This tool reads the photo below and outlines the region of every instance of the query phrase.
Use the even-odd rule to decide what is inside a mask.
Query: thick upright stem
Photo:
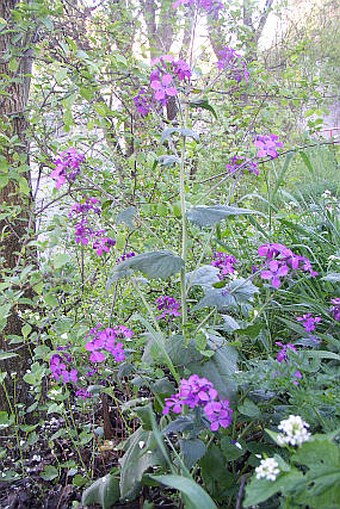
[[[181,160],[180,169],[180,186],[179,190],[180,194],[181,216],[182,236],[182,250],[181,254],[185,264],[181,271],[181,292],[182,314],[182,322],[183,328],[186,324],[187,320],[186,287],[186,272],[187,250],[187,229],[186,208],[185,185],[185,163],[186,143],[186,139],[184,136],[183,140]]]

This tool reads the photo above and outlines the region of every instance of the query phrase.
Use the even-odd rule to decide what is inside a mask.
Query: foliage
[[[15,73],[18,46],[14,35],[31,34],[31,19],[41,37],[31,37],[27,50],[36,55],[24,134],[31,143],[23,150],[31,165],[20,168],[23,147],[16,138],[3,137],[0,187],[6,190],[15,181],[15,196],[33,196],[28,216],[36,233],[15,231],[20,241],[12,266],[2,267],[0,283],[1,385],[3,393],[0,426],[9,439],[0,450],[3,481],[20,481],[33,472],[41,483],[66,484],[83,493],[82,505],[99,504],[104,509],[143,497],[144,507],[155,507],[160,497],[177,507],[192,509],[262,505],[268,500],[275,507],[334,507],[337,502],[339,401],[337,382],[339,301],[339,209],[336,179],[336,145],[313,138],[322,124],[313,120],[305,134],[296,125],[296,101],[322,100],[318,81],[296,72],[300,64],[290,55],[295,67],[274,73],[257,45],[268,11],[261,13],[258,26],[252,2],[241,16],[239,2],[196,1],[120,4],[108,0],[95,6],[41,0],[12,7],[9,19],[0,20],[0,31],[14,33],[6,58]],[[19,219],[24,207],[21,202],[6,202],[1,212],[2,240],[7,240],[13,215]],[[283,442],[278,432],[292,416],[300,425],[300,443]],[[198,50],[194,35],[207,26],[210,43]],[[30,354],[24,370],[17,369],[22,347]],[[7,456],[14,438],[17,459],[10,465]],[[44,460],[32,460],[39,448],[48,452]],[[17,387],[26,387],[26,399],[17,398]],[[236,46],[221,37],[229,29]],[[182,36],[182,52],[171,51]],[[9,329],[15,315],[19,329]],[[30,169],[30,180],[20,176]],[[6,83],[0,93],[7,95]],[[11,370],[2,368],[11,361]]]

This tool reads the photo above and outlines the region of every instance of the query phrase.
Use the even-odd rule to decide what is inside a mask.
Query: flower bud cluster
[[[181,306],[180,302],[175,299],[175,298],[168,296],[159,296],[155,301],[156,306],[159,311],[162,311],[161,315],[157,316],[156,319],[159,320],[168,316],[172,316],[176,317],[181,316],[180,307]]]
[[[255,468],[256,478],[260,480],[261,479],[263,479],[271,481],[275,481],[280,472],[279,466],[277,461],[273,458],[265,458],[267,459],[262,459],[259,466]]]
[[[311,435],[308,431],[309,425],[299,416],[290,415],[288,419],[281,421],[278,427],[279,430],[283,432],[278,435],[278,441],[280,445],[284,445],[301,446],[305,442],[310,440]]]

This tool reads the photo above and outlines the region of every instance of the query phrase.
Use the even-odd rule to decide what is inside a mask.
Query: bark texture
[[[18,0],[0,0],[0,15],[7,23],[6,29],[0,33],[0,81],[2,85],[0,89],[0,133],[10,141],[2,144],[0,148],[0,154],[3,160],[2,181],[7,183],[0,191],[1,211],[8,211],[10,215],[0,220],[0,265],[4,278],[12,275],[18,274],[28,254],[24,252],[28,238],[34,234],[34,223],[32,213],[32,199],[29,168],[28,143],[26,136],[27,125],[26,110],[30,87],[30,78],[32,70],[33,43],[35,35],[33,28],[25,31],[13,22],[13,12],[19,2]],[[24,403],[29,402],[28,387],[23,381],[22,377],[28,367],[29,353],[27,345],[18,344],[16,350],[18,357],[0,361],[0,370],[7,372],[6,385],[8,394],[12,397],[14,389],[10,374],[17,373],[17,381],[16,386],[17,402]],[[21,336],[21,331],[23,324],[19,314],[23,309],[17,305],[12,308],[5,327],[0,333],[0,349],[6,351],[10,349],[9,336],[14,335]],[[8,400],[0,387],[0,409],[9,409]],[[26,180],[28,192],[23,193],[18,184],[18,178]],[[31,298],[31,291],[26,289],[23,296]],[[17,286],[12,290],[19,290]],[[12,398],[12,404],[16,402]]]

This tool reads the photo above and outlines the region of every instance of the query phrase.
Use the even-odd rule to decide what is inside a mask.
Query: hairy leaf
[[[196,224],[201,227],[212,226],[216,224],[230,216],[254,214],[259,213],[248,209],[237,208],[237,207],[221,205],[207,206],[200,205],[191,208],[187,214],[188,219],[192,222]]]

